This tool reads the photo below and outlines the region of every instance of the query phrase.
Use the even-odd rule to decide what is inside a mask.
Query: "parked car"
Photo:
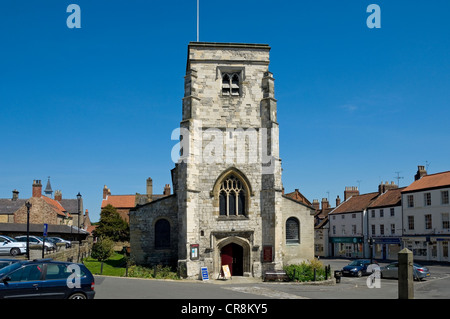
[[[95,283],[92,273],[82,264],[76,264],[67,262],[53,261],[50,259],[40,259],[31,261],[20,261],[0,269],[0,299],[25,298],[50,299],[93,299],[95,295],[94,287]]]
[[[59,237],[48,237],[47,239],[52,242],[56,245],[58,243],[65,243],[66,247],[66,248],[70,248],[71,246],[71,241],[66,240]]]
[[[0,254],[9,254],[13,256],[26,253],[26,243],[19,242],[15,239],[12,238],[8,236],[0,235]]]
[[[360,277],[364,275],[368,275],[372,272],[368,272],[367,269],[370,264],[377,264],[377,262],[375,261],[371,262],[370,259],[357,259],[348,264],[347,266],[343,267],[342,271],[342,275],[345,276],[356,276]]]
[[[381,267],[381,277],[384,278],[393,278],[398,279],[398,262],[395,262],[383,267]],[[431,274],[428,268],[423,266],[416,263],[413,263],[413,279],[416,280],[421,280],[423,279],[431,276]]]
[[[44,243],[43,239],[40,237],[31,235],[29,238],[30,244],[37,245],[43,245]],[[46,239],[44,249],[45,251],[52,250],[56,249],[56,245],[53,243],[47,240]],[[27,236],[23,235],[24,236],[16,236],[15,239],[20,242],[25,242],[25,244],[27,240]]]
[[[10,265],[13,263],[21,261],[18,259],[0,259],[0,269]]]

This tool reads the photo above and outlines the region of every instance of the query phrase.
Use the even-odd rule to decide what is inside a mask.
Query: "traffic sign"
[[[201,267],[201,271],[202,279],[203,281],[208,280],[209,280],[209,275],[207,267]]]

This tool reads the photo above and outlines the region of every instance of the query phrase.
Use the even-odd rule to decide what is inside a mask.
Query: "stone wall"
[[[29,216],[30,220],[30,224],[58,224],[57,217],[55,210],[46,203],[45,200],[39,197],[32,197],[28,200],[32,205]],[[14,214],[14,223],[27,223],[27,209],[25,205],[22,205]]]
[[[72,244],[70,248],[66,248],[66,243],[60,243],[56,244],[56,250],[47,252],[44,256],[44,258],[50,258],[54,260],[67,262],[65,261],[80,263],[82,259],[90,256],[92,251],[93,241],[93,237],[88,237],[88,240],[82,240],[80,246],[80,243],[76,241],[72,241]],[[30,259],[42,259],[42,246],[38,245],[30,245]]]
[[[131,259],[138,264],[154,265],[159,264],[175,266],[177,264],[178,250],[178,230],[177,199],[175,195],[171,195],[149,203],[130,211],[130,247]],[[166,249],[155,249],[155,241],[154,230],[156,222],[162,218],[166,219],[170,224],[170,248]]]
[[[281,222],[285,225],[288,218],[293,217],[299,221],[300,229],[300,240],[298,244],[286,244],[286,227],[283,227],[282,244],[282,257],[284,265],[294,264],[298,264],[305,261],[314,259],[314,210],[287,197],[283,197],[282,203],[283,207],[283,217]]]
[[[178,166],[178,177],[176,193],[178,197],[180,234],[179,259],[185,261],[188,277],[196,277],[201,266],[206,266],[215,274],[219,273],[221,264],[220,249],[227,243],[236,243],[244,248],[244,273],[259,277],[267,264],[261,265],[261,246],[269,245],[274,247],[274,263],[269,267],[276,267],[281,264],[281,246],[276,247],[276,240],[281,234],[281,224],[274,219],[281,210],[281,168],[278,149],[278,125],[276,121],[276,101],[273,97],[274,92],[272,74],[268,71],[270,46],[264,45],[191,43],[189,47],[188,68],[185,79],[185,96],[183,100],[183,120],[179,126],[190,131],[188,138],[189,146],[182,155],[188,162]],[[251,191],[246,194],[247,208],[245,216],[219,216],[218,193],[217,184],[221,182],[221,177],[231,170]],[[222,75],[226,73],[237,73],[240,77],[238,96],[222,95]],[[190,260],[188,252],[191,244],[199,244],[200,256],[199,260]],[[273,170],[265,170],[262,155],[267,155],[268,159],[272,159]],[[270,142],[264,138],[263,134],[274,138]],[[220,142],[211,147],[213,141]]]

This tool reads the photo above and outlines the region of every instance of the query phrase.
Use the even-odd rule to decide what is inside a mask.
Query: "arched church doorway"
[[[221,248],[221,266],[228,265],[232,276],[243,276],[243,267],[244,251],[243,247],[235,243],[231,243]]]

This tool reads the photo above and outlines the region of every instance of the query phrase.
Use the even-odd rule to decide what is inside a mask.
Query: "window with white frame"
[[[356,235],[357,229],[356,225],[352,225],[352,235]]]
[[[425,229],[432,229],[432,215],[430,214],[426,214],[425,217]]]
[[[441,191],[441,204],[449,204],[449,191],[447,190],[445,191]]]
[[[412,195],[407,195],[407,207],[411,208],[414,207],[414,196]]]
[[[410,230],[414,230],[414,216],[407,216],[408,218],[407,217],[408,221],[408,229]]]
[[[390,208],[390,216],[393,217],[395,216],[395,209],[394,208]]]
[[[395,224],[391,224],[391,235],[395,235]]]
[[[431,206],[431,193],[429,192],[425,193],[424,194],[424,206]]]
[[[380,218],[384,217],[384,210],[382,209],[380,209],[379,215],[380,213]]]
[[[380,235],[384,235],[384,226],[382,223],[380,226]]]
[[[449,213],[442,213],[442,228],[445,229],[450,229],[450,224]]]

